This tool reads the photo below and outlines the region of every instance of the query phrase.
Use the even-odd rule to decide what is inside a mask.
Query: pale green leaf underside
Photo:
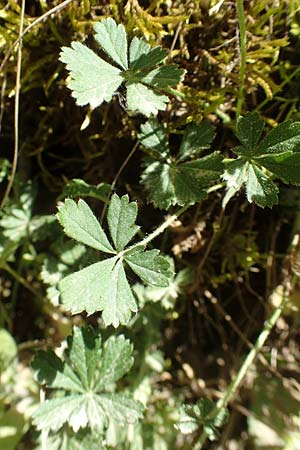
[[[108,18],[94,24],[95,36],[96,41],[100,44],[103,50],[118,64],[125,70],[129,69],[128,68],[127,41],[127,37],[124,25],[120,24],[118,26],[112,18]]]
[[[123,250],[124,248],[138,232],[139,228],[135,223],[137,216],[137,204],[134,202],[129,202],[129,199],[127,195],[122,196],[121,198],[115,194],[114,194],[111,199],[108,211],[107,217],[110,233],[116,249],[119,252]]]
[[[84,200],[79,200],[78,203],[70,199],[66,199],[63,205],[58,208],[57,217],[65,232],[68,236],[84,244],[96,249],[109,253],[114,253],[114,250],[108,240],[100,224],[87,204]]]
[[[79,42],[72,42],[70,48],[63,46],[60,56],[60,60],[65,63],[67,68],[70,72],[71,80],[67,82],[69,88],[72,92],[72,96],[76,99],[77,104],[82,106],[89,104],[93,108],[100,106],[105,101],[109,102],[123,81],[120,70],[114,67],[103,60],[87,47]]]
[[[129,110],[135,111],[139,111],[147,117],[151,115],[157,115],[159,111],[164,111],[165,107],[169,97],[157,93],[140,83],[135,83],[133,84],[127,84],[127,105]]]

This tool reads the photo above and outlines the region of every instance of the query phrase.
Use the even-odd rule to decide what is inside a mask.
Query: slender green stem
[[[208,417],[208,419],[212,419],[223,409],[227,407],[227,406],[234,396],[236,391],[239,387],[243,380],[247,372],[263,346],[269,336],[272,329],[275,325],[281,314],[283,309],[288,301],[288,296],[286,292],[284,292],[282,300],[280,304],[273,312],[266,322],[264,328],[258,337],[253,347],[245,359],[236,377],[233,381],[229,386],[223,398],[219,400],[215,408]],[[201,450],[208,436],[204,429],[202,433],[193,450]]]
[[[182,208],[176,213],[167,218],[165,222],[164,222],[157,228],[151,233],[141,241],[138,242],[134,244],[123,252],[124,254],[129,252],[135,248],[141,246],[145,246],[154,239],[162,233],[182,214],[191,206],[189,205]]]
[[[239,24],[240,46],[240,61],[239,84],[239,89],[237,102],[236,113],[236,120],[240,116],[244,99],[244,86],[246,70],[246,48],[247,40],[246,35],[245,16],[243,0],[236,0],[236,4],[237,14]]]

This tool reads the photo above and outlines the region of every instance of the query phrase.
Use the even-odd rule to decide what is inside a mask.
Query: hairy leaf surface
[[[84,311],[91,314],[97,311],[102,311],[102,317],[106,325],[112,325],[116,327],[122,324],[127,324],[130,319],[132,313],[137,311],[137,305],[126,275],[124,267],[126,263],[146,283],[162,286],[166,286],[172,274],[169,261],[164,257],[159,255],[158,249],[146,252],[138,245],[134,245],[134,251],[125,248],[140,229],[135,223],[137,215],[137,206],[135,202],[130,202],[127,195],[120,197],[115,194],[112,198],[108,209],[107,218],[110,233],[115,249],[111,245],[103,229],[87,204],[81,199],[77,204],[74,200],[68,199],[59,207],[58,218],[68,236],[94,248],[110,254],[110,258],[101,260],[67,276],[58,282],[58,286],[61,297],[61,301],[65,308],[74,314]]]
[[[143,407],[139,402],[134,400],[131,395],[125,392],[115,392],[116,388],[115,382],[128,372],[133,362],[132,354],[133,348],[129,341],[122,336],[108,338],[103,348],[101,344],[101,336],[95,333],[91,327],[83,329],[74,327],[73,336],[68,339],[68,347],[63,360],[59,358],[52,351],[50,358],[48,352],[39,352],[33,363],[37,378],[41,382],[46,383],[48,389],[60,389],[59,397],[50,398],[40,405],[33,415],[34,424],[40,429],[58,431],[66,422],[76,432],[81,428],[87,427],[99,433],[103,433],[107,427],[115,421],[124,425],[134,424],[142,417]],[[57,381],[62,379],[62,373],[74,374],[70,377],[65,377],[63,383]],[[73,376],[78,381],[74,384]]]

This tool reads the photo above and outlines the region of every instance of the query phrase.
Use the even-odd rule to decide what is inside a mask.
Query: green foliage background
[[[92,23],[109,16],[124,24],[129,35],[143,37],[152,45],[161,45],[170,50],[169,59],[186,70],[185,80],[177,88],[181,95],[173,95],[165,112],[159,113],[159,122],[167,124],[173,150],[177,149],[185,126],[208,118],[217,130],[213,148],[232,158],[231,149],[239,143],[234,135],[237,105],[240,100],[241,113],[259,111],[269,131],[286,119],[300,120],[299,109],[300,70],[299,65],[300,31],[299,26],[300,0],[245,0],[247,48],[245,77],[241,77],[236,2],[198,1],[120,1],[72,0],[42,20],[43,14],[63,2],[27,0],[24,21],[25,33],[23,39],[20,102],[18,169],[10,201],[1,219],[1,257],[0,348],[1,379],[0,394],[0,448],[26,450],[39,447],[39,437],[30,420],[38,402],[38,386],[33,377],[30,362],[37,349],[58,346],[70,334],[73,324],[99,326],[105,338],[114,331],[105,330],[99,316],[70,316],[57,305],[56,277],[94,262],[92,254],[84,254],[80,245],[71,249],[54,218],[57,202],[70,194],[69,181],[76,178],[98,187],[84,192],[97,216],[101,218],[110,183],[120,195],[128,193],[139,205],[138,225],[148,234],[164,220],[166,214],[147,202],[147,194],[140,182],[144,153],[134,148],[144,117],[126,113],[121,96],[93,111],[76,106],[66,87],[66,70],[58,59],[61,46],[69,46],[72,40],[84,41],[93,49]],[[198,436],[181,434],[175,427],[183,403],[195,403],[201,396],[216,401],[233,378],[253,342],[263,327],[265,318],[282,293],[282,286],[297,269],[297,250],[290,254],[290,243],[299,231],[299,188],[281,184],[278,206],[271,210],[248,203],[243,192],[232,200],[224,213],[221,208],[224,191],[221,185],[203,202],[190,208],[164,235],[155,241],[155,247],[175,258],[177,276],[168,290],[151,288],[136,284],[134,288],[142,312],[123,331],[135,347],[135,364],[120,386],[129,387],[136,399],[149,404],[144,421],[119,443],[111,432],[107,448],[146,449],[193,448]],[[231,407],[229,419],[216,443],[208,443],[206,448],[239,449],[297,448],[300,444],[299,407],[299,287],[296,282],[289,305]],[[1,195],[5,192],[14,148],[14,104],[18,39],[21,9],[19,1],[0,2],[1,104]],[[50,436],[52,449],[75,448],[69,429],[64,429],[66,448],[56,436]],[[83,432],[79,436],[83,448],[100,448]]]

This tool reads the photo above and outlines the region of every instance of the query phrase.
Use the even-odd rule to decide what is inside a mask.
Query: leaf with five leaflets
[[[137,206],[135,202],[129,202],[128,196],[119,197],[114,193],[109,206],[107,216],[108,226],[115,250],[111,245],[101,226],[87,204],[82,199],[77,203],[72,200],[68,199],[59,207],[58,218],[67,235],[93,248],[115,255],[86,267],[65,277],[59,281],[58,287],[61,295],[61,301],[65,308],[75,314],[84,311],[91,314],[97,311],[102,311],[102,316],[106,325],[112,324],[115,328],[121,324],[127,324],[131,317],[131,313],[137,311],[136,301],[128,282],[124,268],[125,263],[145,282],[153,285],[166,286],[172,274],[169,261],[156,250],[146,251],[136,244],[132,249],[125,248],[140,229],[135,223],[137,215]]]
[[[149,199],[157,208],[168,209],[170,206],[178,204],[183,206],[193,204],[207,197],[207,189],[210,187],[219,179],[223,169],[222,158],[218,151],[198,159],[184,161],[198,155],[202,150],[209,148],[210,144],[214,137],[214,132],[208,120],[199,125],[192,125],[186,128],[180,149],[176,159],[172,158],[171,152],[169,147],[167,133],[157,120],[152,119],[142,125],[139,140],[146,148],[151,150],[151,157],[146,157],[144,160],[145,169],[141,177],[142,182],[149,192]]]
[[[120,86],[124,81],[127,89],[127,106],[130,110],[139,112],[148,116],[157,114],[159,110],[164,110],[169,98],[154,89],[162,89],[177,85],[182,79],[185,71],[174,65],[156,66],[162,63],[166,56],[167,52],[159,47],[152,48],[142,39],[135,37],[130,44],[128,56],[126,28],[121,24],[117,25],[111,17],[94,24],[95,36],[96,40],[104,51],[121,69],[115,67],[105,61],[89,48],[79,42],[72,42],[71,48],[63,47],[60,55],[60,59],[70,72],[71,78],[67,83],[79,105],[89,104],[94,109],[105,101],[109,102]],[[130,62],[128,66],[128,58]]]
[[[229,200],[240,190],[242,186],[245,186],[247,198],[249,202],[255,201],[259,206],[265,207],[266,206],[271,207],[278,202],[278,195],[279,189],[272,180],[272,174],[286,183],[291,183],[296,185],[300,184],[300,122],[296,122],[288,121],[281,124],[270,132],[259,144],[259,142],[264,126],[264,122],[257,113],[249,113],[244,117],[240,117],[238,121],[236,134],[243,145],[232,150],[238,155],[237,159],[227,161],[227,166],[222,178],[227,182],[227,192],[223,200],[223,207],[225,207]]]
[[[46,401],[40,405],[33,415],[33,420],[38,429],[44,429],[56,431],[66,423],[76,432],[81,428],[89,427],[94,431],[103,433],[108,426],[115,421],[124,425],[137,422],[142,416],[143,406],[126,393],[115,393],[115,382],[131,369],[133,361],[132,354],[133,348],[129,341],[122,336],[113,336],[109,338],[101,350],[101,336],[97,335],[92,328],[80,329],[75,327],[73,331],[73,337],[68,339],[68,350],[63,361],[52,352],[39,352],[33,363],[39,381],[45,383],[49,389],[60,389],[60,396]],[[72,374],[68,378],[64,374]]]

